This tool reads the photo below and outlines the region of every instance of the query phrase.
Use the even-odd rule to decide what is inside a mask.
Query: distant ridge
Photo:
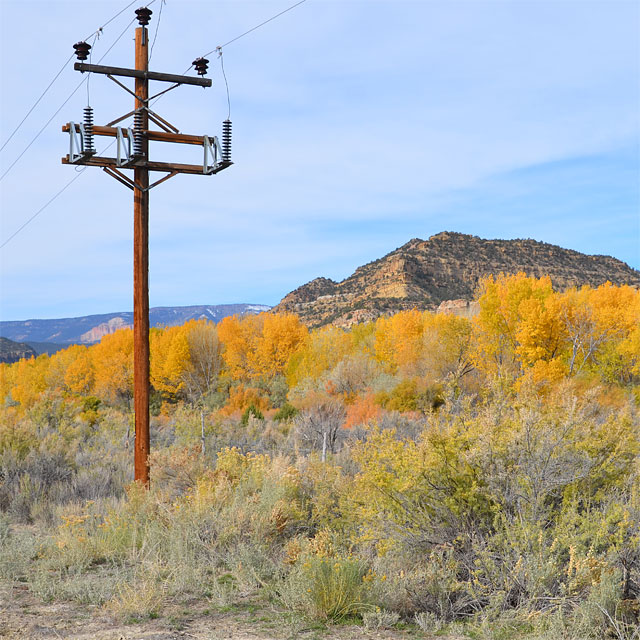
[[[28,344],[15,342],[6,338],[0,337],[0,363],[13,363],[23,358],[28,358],[35,357],[37,354],[35,350]]]
[[[0,335],[14,341],[32,343],[35,350],[39,352],[55,350],[55,345],[92,344],[99,341],[103,336],[114,332],[120,328],[133,326],[133,312],[115,312],[113,313],[58,319],[36,319],[21,321],[0,321]],[[216,322],[228,316],[258,313],[269,310],[270,306],[257,304],[229,304],[225,305],[209,305],[174,307],[155,307],[150,309],[150,326],[154,327],[179,325],[192,319],[204,318]],[[37,343],[49,343],[41,346]]]
[[[640,273],[621,261],[608,256],[589,255],[530,239],[504,240],[488,240],[462,233],[442,232],[426,240],[414,239],[383,257],[358,268],[352,275],[340,282],[320,277],[286,295],[272,311],[297,313],[308,326],[315,327],[331,323],[342,326],[405,309],[435,310],[442,304],[448,308],[454,308],[450,301],[469,301],[473,299],[480,278],[491,274],[524,272],[535,277],[549,275],[555,288],[561,290],[586,284],[596,287],[607,281],[617,285],[625,284],[640,287]]]

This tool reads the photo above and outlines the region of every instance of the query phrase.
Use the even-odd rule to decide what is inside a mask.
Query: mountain
[[[36,351],[27,344],[15,342],[6,338],[0,337],[0,363],[12,363],[24,358],[34,357],[37,355]]]
[[[41,352],[55,350],[56,345],[83,344],[91,344],[99,341],[103,336],[114,332],[118,329],[133,326],[133,312],[122,312],[61,319],[35,319],[23,321],[0,321],[0,335],[11,340],[33,343],[35,350]],[[270,310],[270,306],[253,304],[229,304],[227,305],[209,305],[178,307],[159,307],[151,308],[149,314],[151,327],[170,326],[180,325],[192,319],[206,319],[216,322],[227,316],[257,313]],[[38,343],[49,343],[44,346]]]
[[[405,309],[435,310],[440,306],[461,313],[470,313],[468,302],[473,299],[480,278],[490,274],[523,272],[536,277],[549,275],[555,288],[560,290],[587,284],[595,287],[607,281],[618,285],[626,283],[640,288],[640,272],[609,256],[589,255],[530,239],[504,240],[488,240],[460,233],[442,232],[426,240],[414,239],[383,257],[359,268],[341,283],[325,278],[317,278],[286,295],[272,311],[297,313],[306,324],[313,327],[331,323],[342,326]]]

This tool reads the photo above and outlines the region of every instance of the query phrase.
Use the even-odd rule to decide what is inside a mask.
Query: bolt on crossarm
[[[230,156],[231,148],[230,121],[225,121],[222,146],[216,136],[198,136],[182,134],[179,130],[149,107],[150,100],[157,96],[149,96],[149,81],[168,82],[174,84],[160,94],[182,85],[211,86],[211,80],[203,77],[207,71],[208,60],[199,58],[193,63],[200,78],[148,71],[149,36],[147,26],[153,12],[144,6],[135,11],[139,24],[135,33],[135,69],[86,64],[91,46],[83,42],[74,45],[79,62],[74,65],[75,70],[105,75],[134,97],[134,110],[114,120],[105,126],[94,126],[92,108],[87,106],[83,124],[68,123],[61,128],[70,135],[69,154],[61,159],[63,164],[76,164],[100,167],[113,178],[133,190],[134,200],[134,400],[135,424],[134,479],[149,487],[149,459],[150,447],[149,394],[150,387],[149,370],[149,190],[179,173],[212,175],[232,165]],[[204,154],[203,165],[154,162],[149,157],[149,140],[202,146]],[[98,156],[93,146],[94,135],[116,137],[117,153],[115,158]],[[133,91],[114,77],[135,78]],[[149,172],[165,172],[163,177],[150,184]],[[133,127],[114,126],[133,116]],[[161,131],[149,129],[150,121],[160,127]],[[126,174],[123,170],[133,170],[133,178]]]

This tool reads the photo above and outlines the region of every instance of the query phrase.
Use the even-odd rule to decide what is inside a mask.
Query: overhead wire
[[[210,54],[219,49],[221,49],[251,33],[256,30],[281,16],[297,7],[308,0],[301,0],[293,5],[273,16],[252,28],[245,32],[237,36],[226,43],[217,47],[213,50],[205,54],[204,54],[203,58]]]
[[[85,38],[85,42],[87,40],[95,34],[103,31],[105,27],[119,17],[123,13],[133,5],[140,1],[138,0],[134,0],[128,4],[100,27],[95,31]],[[152,4],[155,0],[151,0],[153,1],[147,4]]]
[[[202,55],[201,57],[205,58],[215,52],[217,52],[220,58],[222,58],[222,52],[223,48],[233,43],[256,30],[306,2],[308,0],[299,0],[299,1],[280,12],[230,40],[224,44],[216,46],[214,49]],[[229,102],[229,90],[223,63],[221,62],[223,75],[227,89],[227,96]],[[192,64],[183,71],[183,75],[187,73],[195,66]],[[161,97],[160,95],[152,104],[155,104]]]
[[[161,0],[160,9],[156,26],[154,37],[151,46],[148,60],[150,63],[152,56],[154,47],[158,34],[160,23],[162,16],[162,12],[163,8],[166,3],[166,0]]]
[[[77,174],[68,182],[34,214],[0,245],[0,249],[4,248],[8,243],[36,218],[80,177],[86,168],[79,169],[76,167]],[[23,151],[0,177],[0,182],[32,145],[60,111],[80,88],[84,82],[88,82],[90,73],[87,77],[82,80],[31,141]],[[101,27],[84,39],[88,40],[91,36],[95,36],[94,40],[94,44],[106,26],[110,23],[139,0],[133,0],[123,9],[110,19]],[[134,17],[98,61],[98,64],[102,61],[119,41],[137,18]],[[111,147],[116,141],[112,141],[101,153],[103,153]],[[51,84],[53,84],[63,69],[61,69]],[[65,62],[65,67],[74,55],[72,54],[69,59]],[[156,0],[151,0],[146,6],[153,4]]]
[[[0,245],[0,249],[4,248],[7,244],[35,219],[45,210],[84,173],[87,167],[85,166],[81,168],[76,167],[77,174],[70,180],[53,196],[39,209],[12,234]],[[115,143],[114,139],[101,153],[105,153]]]
[[[57,73],[26,114],[12,132],[0,148],[0,151],[2,151],[21,127],[30,115],[59,77],[75,54],[76,53],[72,53]]]
[[[2,181],[5,177],[24,155],[63,108],[88,79],[89,75],[82,80],[43,126],[29,143],[8,167],[0,176],[0,181]],[[98,65],[113,48],[124,35],[131,25],[137,18],[133,18],[114,42],[98,61]],[[147,4],[151,4],[153,1]]]
[[[228,115],[230,119],[230,98],[228,82],[224,68],[223,55],[223,48],[233,43],[306,2],[308,0],[301,0],[291,6],[223,44],[208,52],[203,57],[218,52],[227,93]],[[61,189],[7,239],[0,245],[0,249],[4,248],[13,238],[37,217],[84,173],[85,166]],[[54,118],[88,78],[88,76],[78,85],[18,157],[0,177],[0,182],[35,141]],[[138,1],[134,0],[100,28],[92,33],[88,38],[94,35],[98,37],[104,27]],[[100,59],[98,63],[102,61],[129,28],[136,18],[134,18],[123,31]],[[151,49],[150,56],[157,36],[162,10],[162,4]],[[116,142],[112,141],[101,153],[103,153]],[[146,6],[153,4],[156,0],[151,0]],[[187,73],[193,64],[184,72]],[[69,61],[71,57],[65,62],[65,66]],[[56,80],[61,70],[51,84]],[[161,0],[163,5],[166,0]]]
[[[22,119],[7,138],[0,148],[0,151],[2,151],[22,126],[56,81],[65,69],[75,54],[73,52],[63,64],[59,70]],[[103,31],[106,26],[112,22],[124,12],[139,0],[134,0],[127,5],[127,6],[112,17],[100,27],[90,34],[83,40],[87,41],[94,36],[98,37]]]

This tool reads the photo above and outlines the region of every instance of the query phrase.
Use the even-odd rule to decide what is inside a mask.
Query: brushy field
[[[231,422],[214,426],[207,437],[210,453],[176,442],[176,424],[156,427],[150,492],[130,481],[131,453],[121,444],[127,416],[105,411],[101,425],[71,446],[52,430],[25,454],[7,447],[1,457],[0,575],[6,583],[23,584],[41,600],[100,604],[119,619],[133,621],[162,616],[166,604],[199,599],[220,611],[246,599],[311,620],[358,623],[372,629],[411,624],[427,633],[455,633],[474,638],[537,638],[541,639],[637,638],[640,580],[637,406],[632,402],[613,407],[602,404],[595,391],[580,400],[568,385],[543,401],[531,397],[495,398],[470,406],[447,402],[428,416],[386,415],[384,424],[348,431],[335,454],[322,461],[320,452],[300,453],[302,420],[272,422],[250,418],[244,434],[254,433],[254,441],[234,444],[238,431]]]
[[[485,281],[476,319],[407,311],[344,331],[333,327],[308,332],[294,316],[259,316],[159,330],[152,335],[152,445],[150,491],[132,482],[131,333],[122,330],[90,348],[81,347],[0,368],[2,399],[0,434],[0,589],[4,595],[24,590],[40,602],[93,606],[122,623],[142,624],[171,617],[176,607],[185,606],[218,615],[249,606],[282,620],[334,630],[358,624],[367,634],[387,629],[420,637],[549,640],[640,640],[640,294],[626,286],[554,293],[548,280],[514,276]]]

